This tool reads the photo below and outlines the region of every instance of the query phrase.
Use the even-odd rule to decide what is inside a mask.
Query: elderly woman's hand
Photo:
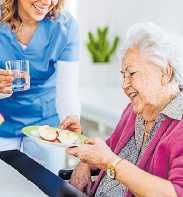
[[[91,174],[89,165],[84,163],[80,162],[76,167],[73,172],[71,176],[71,178],[69,182],[75,187],[81,191],[85,191],[84,190],[91,182]]]
[[[9,71],[2,69],[0,69],[0,93],[5,94],[12,94],[13,90],[12,92],[12,86],[13,76]]]
[[[67,116],[60,125],[60,127],[61,129],[68,130],[76,132],[81,133],[81,129],[82,131],[79,118],[76,116]]]
[[[68,154],[75,156],[80,158],[80,160],[88,164],[96,167],[100,169],[107,169],[108,165],[115,160],[118,156],[114,154],[104,141],[99,138],[95,138],[93,139],[89,139],[84,142],[86,143],[78,147],[72,148],[68,148],[67,151]]]

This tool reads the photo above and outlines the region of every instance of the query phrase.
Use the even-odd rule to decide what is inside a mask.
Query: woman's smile
[[[134,99],[138,94],[138,93],[134,91],[135,92],[128,93],[128,97],[132,100],[134,100]]]
[[[53,0],[55,1],[49,0],[18,0],[18,2],[19,14],[23,22],[24,21],[33,21],[35,22],[43,20],[46,15],[47,17],[47,15],[54,7],[58,5],[58,0]]]
[[[35,3],[34,1],[33,5],[32,3],[34,10],[35,8],[36,14],[43,15],[47,14],[48,10],[49,12],[49,7],[51,6],[47,6],[43,5],[40,3],[36,1]]]

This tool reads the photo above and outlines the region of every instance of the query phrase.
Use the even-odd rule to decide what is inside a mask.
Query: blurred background
[[[183,1],[179,0],[112,0],[67,0],[66,7],[78,21],[80,27],[81,43],[81,49],[80,54],[81,54],[79,83],[81,103],[81,118],[83,129],[88,135],[93,136],[99,135],[104,138],[111,133],[118,121],[121,113],[128,101],[122,90],[120,82],[120,72],[119,74],[121,60],[120,57],[120,50],[126,30],[133,24],[139,22],[146,22],[150,21],[159,25],[168,31],[180,34],[183,34],[183,14],[182,9],[183,5]],[[100,62],[102,58],[98,57],[98,60],[96,60],[98,50],[94,49],[93,53],[89,51],[87,45],[89,43],[91,47],[99,44],[98,49],[100,45],[105,46],[100,50],[109,51],[114,47],[115,49],[110,57],[109,61]],[[106,28],[108,28],[108,32],[103,37],[98,35]],[[120,37],[116,47],[114,42],[116,36]],[[88,32],[92,32],[92,33],[89,40]],[[96,43],[91,43],[93,38]],[[93,59],[91,58],[93,54]]]

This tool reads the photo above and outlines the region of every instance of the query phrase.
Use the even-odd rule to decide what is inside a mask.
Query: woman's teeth
[[[129,97],[133,99],[136,95],[137,97],[137,93],[135,92],[132,93],[131,94],[130,92]]]
[[[40,13],[44,14],[48,9],[46,8],[44,8],[38,5],[34,4],[33,3],[34,8]]]

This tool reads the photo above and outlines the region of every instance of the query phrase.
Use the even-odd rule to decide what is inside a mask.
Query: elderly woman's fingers
[[[95,139],[93,138],[89,138],[85,140],[84,143],[87,144],[94,145],[95,143]]]
[[[79,153],[79,148],[77,147],[73,148],[67,148],[66,151],[67,153],[76,157],[78,157]]]
[[[103,140],[97,137],[95,138],[89,138],[84,141],[85,144],[91,144],[92,145],[97,144],[102,142],[103,144]]]
[[[72,148],[67,148],[66,151],[67,153],[76,157],[80,158],[81,161],[86,162],[88,158],[88,152],[90,149],[90,145],[84,145],[84,144],[78,147]]]
[[[78,157],[83,162],[101,169],[106,169],[106,166],[107,168],[109,161],[110,163],[112,158],[112,161],[114,157],[114,153],[112,153],[111,149],[107,146],[105,142],[99,138],[95,138],[93,139],[89,139],[85,142],[87,142],[87,144],[83,144],[76,148],[68,148],[67,151],[68,154]]]

